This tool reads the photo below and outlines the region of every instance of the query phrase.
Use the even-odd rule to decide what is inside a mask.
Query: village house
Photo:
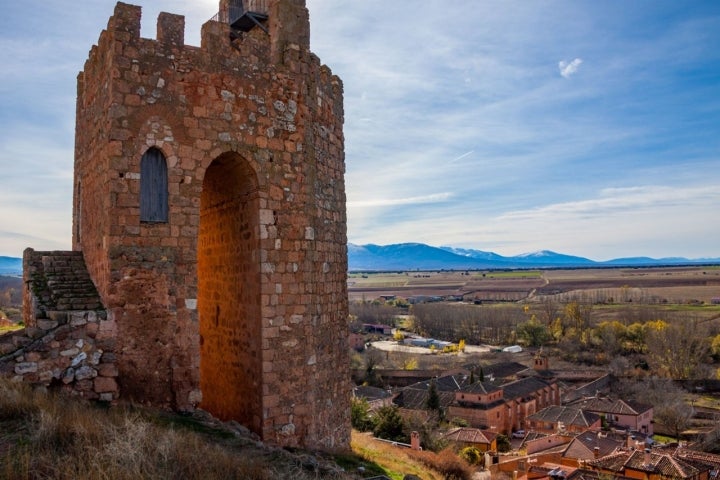
[[[351,332],[348,339],[350,348],[356,351],[361,352],[365,349],[365,338],[363,334],[355,333]]]
[[[612,476],[619,475],[645,480],[678,479],[705,480],[715,480],[719,477],[720,465],[720,455],[715,455],[681,449],[669,452],[664,450],[654,451],[650,449],[640,450],[633,450],[625,449],[586,463],[587,466],[603,474]]]
[[[608,426],[613,428],[638,432],[646,436],[652,436],[654,432],[653,425],[653,406],[633,402],[628,402],[620,399],[614,400],[597,397],[584,398],[573,402],[568,405],[582,409],[583,411],[595,413],[605,418]]]
[[[577,433],[589,430],[600,430],[601,426],[601,419],[599,415],[591,412],[586,412],[579,408],[570,406],[551,405],[527,417],[528,428],[536,431],[548,433],[559,432],[573,432]]]
[[[611,454],[617,450],[626,447],[626,440],[619,436],[589,430],[577,435],[568,445],[562,454],[562,463],[567,464],[579,464],[583,462],[597,459]]]
[[[494,430],[500,432],[510,433],[520,429],[525,429],[527,417],[548,406],[560,404],[560,397],[558,385],[554,382],[550,383],[542,379],[534,377],[529,377],[498,386],[479,382],[455,392],[455,400],[448,409],[448,415],[451,419],[455,417],[464,419],[472,426]]]
[[[353,398],[366,400],[371,411],[376,410],[384,406],[388,406],[392,404],[392,393],[384,389],[370,386],[355,386],[352,392]]]
[[[518,364],[501,364],[482,367],[470,366],[462,372],[416,383],[404,388],[393,401],[405,416],[423,414],[427,415],[427,401],[430,385],[433,381],[439,397],[440,408],[447,418],[457,418],[466,421],[469,426],[509,434],[517,430],[526,428],[526,418],[547,406],[560,404],[560,392],[556,382],[541,375],[534,375],[509,381],[494,377],[494,373],[500,374],[509,373],[508,377],[515,378],[524,370],[539,373],[546,371],[547,361],[535,363],[533,370]],[[484,377],[485,381],[475,381]]]
[[[535,454],[539,452],[546,452],[551,451],[559,453],[562,451],[562,447],[569,444],[573,439],[572,434],[564,433],[556,433],[546,434],[533,431],[527,433],[523,441],[522,446],[528,455]]]
[[[434,383],[439,399],[439,408],[446,412],[455,399],[455,392],[469,383],[469,377],[464,374],[459,374],[440,377],[415,383],[404,388],[400,391],[393,401],[400,409],[400,414],[404,417],[427,417],[429,414],[427,407],[427,401],[431,383]]]
[[[363,326],[363,331],[367,333],[377,333],[383,335],[392,335],[392,331],[393,327],[389,325],[379,324],[372,324],[364,323]]]
[[[497,451],[497,444],[496,442],[497,434],[489,431],[475,428],[463,427],[459,427],[450,430],[443,435],[443,439],[461,448],[470,447],[475,447],[482,452],[493,451]]]

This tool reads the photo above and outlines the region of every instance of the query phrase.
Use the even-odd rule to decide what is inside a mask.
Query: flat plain
[[[616,268],[495,271],[456,271],[352,273],[348,276],[349,301],[372,300],[379,297],[392,295],[403,298],[425,296],[461,299],[465,301],[486,302],[508,302],[531,301],[545,295],[559,301],[582,300],[598,303],[630,303],[676,305],[712,305],[714,299],[720,298],[720,266],[679,266],[677,267]]]

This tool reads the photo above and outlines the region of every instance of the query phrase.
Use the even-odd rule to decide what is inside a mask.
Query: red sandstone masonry
[[[119,3],[78,78],[73,229],[73,249],[81,252],[108,313],[100,328],[114,339],[118,383],[122,398],[180,409],[205,408],[221,418],[236,419],[271,443],[328,449],[349,447],[349,367],[347,343],[346,236],[342,82],[309,51],[309,19],[303,0],[270,0],[268,34],[258,28],[231,36],[230,26],[212,20],[203,25],[201,47],[184,46],[184,17],[163,13],[158,19],[158,40],[140,38],[140,7]],[[140,222],[140,160],[149,147],[160,149],[167,163],[169,216],[167,224]],[[111,380],[100,380],[96,389],[111,389]]]

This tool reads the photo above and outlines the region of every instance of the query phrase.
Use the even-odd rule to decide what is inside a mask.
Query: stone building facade
[[[72,249],[81,253],[107,313],[101,330],[112,333],[112,342],[103,340],[115,363],[120,398],[185,410],[201,407],[222,419],[235,419],[272,444],[326,449],[345,448],[349,445],[349,376],[346,274],[347,269],[342,82],[309,51],[309,16],[304,0],[270,0],[243,6],[257,11],[251,22],[256,28],[234,27],[226,21],[238,0],[220,0],[220,14],[203,25],[200,47],[184,45],[184,17],[165,13],[158,15],[156,40],[140,37],[141,7],[119,3],[78,77]]]

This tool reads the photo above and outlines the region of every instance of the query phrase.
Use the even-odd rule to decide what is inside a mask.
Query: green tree
[[[505,452],[509,452],[512,448],[510,440],[507,436],[503,434],[499,434],[496,438],[497,451],[501,453]]]
[[[719,335],[714,336],[711,341],[711,353],[715,360],[720,360],[720,334],[717,334]]]
[[[646,334],[645,336],[646,331],[645,326],[641,323],[635,322],[626,327],[625,336],[629,349],[635,352],[641,353],[645,351],[646,347],[645,340]]]
[[[536,320],[535,315],[532,315],[529,321],[519,324],[517,328],[517,336],[525,345],[533,347],[542,346],[550,339],[550,335],[546,326]]]
[[[591,323],[592,313],[592,304],[588,303],[581,303],[574,301],[566,304],[564,309],[565,317],[569,327],[565,332],[565,336],[569,335],[576,340],[583,344],[587,343],[587,338],[586,331]]]
[[[594,345],[600,348],[611,357],[620,353],[624,350],[624,344],[627,337],[627,329],[624,325],[617,321],[605,321],[597,325],[593,330],[592,340]]]
[[[428,394],[425,403],[425,405],[428,410],[437,411],[439,412],[440,408],[440,399],[434,377],[430,382],[428,390]]]
[[[365,381],[368,385],[375,386],[380,386],[382,382],[380,376],[377,371],[377,368],[380,362],[380,352],[375,350],[371,350],[367,352],[365,359]]]
[[[408,358],[403,361],[403,370],[417,370],[418,366],[418,362],[417,358],[413,357],[409,358]]]
[[[478,465],[482,463],[484,457],[482,453],[478,448],[473,446],[463,448],[459,453],[459,456],[469,463],[471,465]]]
[[[395,405],[379,407],[375,415],[375,424],[373,429],[373,433],[376,437],[394,441],[406,442],[407,438],[403,433],[403,420],[399,413],[399,408]]]
[[[365,398],[357,398],[353,397],[351,403],[351,424],[354,429],[361,431],[369,431],[373,429],[373,423],[369,413],[369,404]]]

